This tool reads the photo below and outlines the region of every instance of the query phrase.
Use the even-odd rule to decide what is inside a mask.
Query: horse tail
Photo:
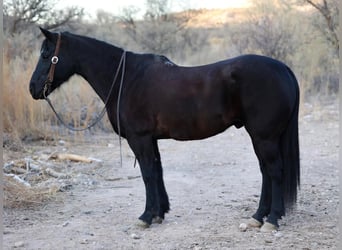
[[[282,136],[280,145],[283,162],[283,178],[284,184],[283,191],[285,206],[291,208],[295,203],[297,199],[297,191],[300,185],[300,155],[299,150],[298,127],[299,101],[299,85],[297,80],[293,72],[288,67],[288,71],[295,86],[296,90],[296,96],[295,105],[287,127],[284,132]]]

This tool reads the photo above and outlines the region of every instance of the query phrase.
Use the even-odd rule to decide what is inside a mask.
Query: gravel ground
[[[32,207],[4,209],[4,249],[20,248],[27,249],[216,249],[337,249],[338,235],[339,180],[338,154],[339,148],[338,107],[327,107],[323,112],[308,112],[300,118],[301,184],[297,206],[281,220],[279,231],[271,233],[262,233],[255,229],[248,229],[244,232],[239,231],[239,225],[250,217],[257,207],[261,186],[261,176],[256,158],[249,138],[244,129],[231,128],[219,135],[202,141],[180,142],[169,140],[159,141],[164,171],[164,177],[171,204],[171,210],[162,224],[154,224],[149,228],[144,230],[135,226],[138,216],[142,213],[145,203],[145,191],[138,167],[134,168],[134,156],[123,140],[123,165],[120,166],[119,147],[117,136],[113,134],[98,134],[85,136],[81,139],[72,138],[48,142],[41,141],[24,144],[24,150],[15,151],[4,149],[4,162],[18,159],[43,157],[55,152],[65,152],[83,155],[102,160],[89,163],[78,163],[45,159],[56,171],[67,174],[68,179],[46,178],[33,185],[62,187],[51,200]]]

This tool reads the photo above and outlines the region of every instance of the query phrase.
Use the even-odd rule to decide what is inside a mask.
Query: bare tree
[[[73,7],[66,8],[62,10],[54,10],[55,1],[51,0],[4,0],[4,15],[5,23],[4,28],[12,34],[20,32],[26,29],[29,25],[36,24],[42,25],[46,28],[51,29],[64,25],[74,20],[83,16],[84,12],[83,8]]]
[[[137,31],[136,16],[140,9],[135,7],[136,6],[129,6],[125,8],[124,7],[122,11],[123,13],[120,17],[121,21],[124,23],[126,31],[127,31],[130,36],[134,39],[136,39],[137,35]]]
[[[338,54],[339,50],[339,38],[338,34],[339,20],[339,15],[338,0],[321,0],[317,1],[309,0],[301,0],[310,5],[317,10],[324,22],[316,21],[314,24],[320,31],[324,36],[327,41],[328,41]]]
[[[168,4],[169,4],[168,0],[146,0],[146,4],[147,10],[145,14],[145,19],[148,20],[152,20],[159,19],[164,20],[168,19],[169,16],[167,14],[169,11]]]
[[[136,15],[139,10],[131,6],[124,9],[121,19],[128,33],[134,40],[138,42],[142,49],[154,53],[166,54],[171,53],[177,46],[178,40],[182,38],[181,33],[186,31],[186,24],[189,18],[185,11],[181,14],[174,14],[170,13],[169,2],[168,0],[146,0],[146,7],[147,11],[143,16],[143,21],[138,21]]]
[[[295,52],[296,43],[294,41],[295,31],[294,33],[295,26],[291,21],[291,10],[288,5],[283,4],[282,0],[278,0],[258,1],[254,0],[247,20],[236,28],[235,32],[232,32],[230,39],[235,46],[239,53],[257,53],[272,57],[290,64],[291,62],[291,57]]]

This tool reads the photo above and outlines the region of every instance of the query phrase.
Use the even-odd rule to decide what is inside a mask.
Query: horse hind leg
[[[262,174],[262,186],[260,199],[259,204],[259,206],[256,212],[248,222],[248,227],[261,227],[263,224],[264,218],[268,216],[270,212],[271,208],[271,204],[272,198],[271,200],[272,194],[272,182],[270,177],[266,172],[265,168],[260,161],[260,167]]]
[[[253,143],[257,156],[261,165],[261,169],[263,178],[262,190],[260,200],[259,207],[257,211],[252,217],[258,221],[262,223],[264,217],[267,217],[266,221],[260,230],[263,231],[269,231],[276,230],[279,226],[278,221],[285,213],[284,201],[283,194],[283,185],[282,162],[278,140],[260,140],[258,141],[254,141]]]
[[[165,213],[167,213],[168,212],[170,208],[169,201],[165,186],[163,179],[163,171],[161,161],[161,159],[158,147],[157,140],[154,140],[153,144],[154,146],[154,150],[156,158],[155,159],[155,169],[157,177],[157,188],[159,199],[159,210],[158,215],[153,218],[153,223],[157,223],[161,224],[165,217]]]

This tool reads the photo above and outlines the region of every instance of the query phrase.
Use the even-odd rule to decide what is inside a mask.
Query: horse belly
[[[215,135],[220,133],[224,131],[234,123],[228,122],[223,119],[222,115],[217,115],[216,117],[212,116],[210,118],[201,116],[195,118],[181,119],[167,119],[163,122],[159,124],[158,130],[163,134],[163,138],[171,138],[177,140],[195,140],[204,139]]]

